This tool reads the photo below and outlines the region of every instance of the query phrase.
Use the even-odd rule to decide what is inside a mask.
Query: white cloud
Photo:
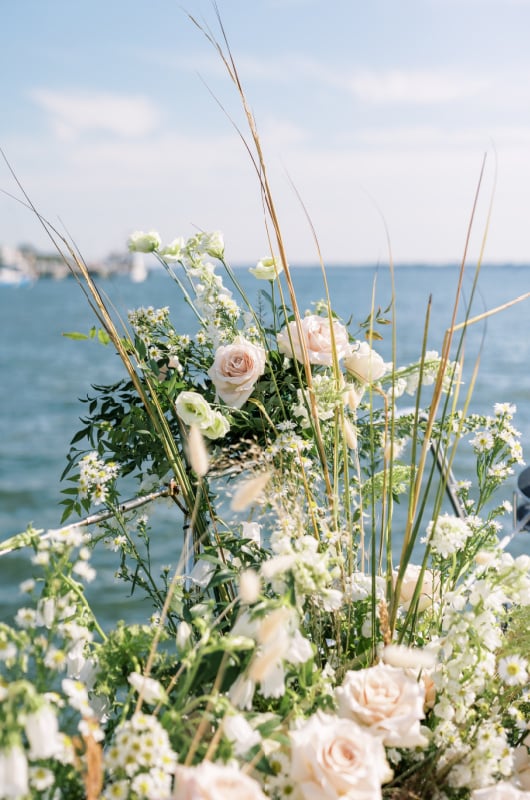
[[[149,98],[139,95],[132,95],[100,91],[70,91],[46,89],[35,89],[30,95],[50,116],[52,125],[57,136],[62,139],[75,139],[86,133],[101,132],[124,138],[137,138],[142,137],[154,131],[160,123],[160,114],[157,108]]]
[[[434,104],[447,103],[472,97],[483,94],[488,88],[488,80],[467,77],[455,71],[391,70],[386,72],[364,71],[355,72],[343,82],[349,87],[353,94],[362,101],[374,104]]]

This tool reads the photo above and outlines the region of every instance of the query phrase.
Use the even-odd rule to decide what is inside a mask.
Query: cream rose
[[[387,372],[387,365],[379,354],[369,346],[368,342],[358,342],[351,351],[344,361],[344,365],[347,371],[363,384],[370,384],[380,379]]]
[[[396,747],[412,747],[425,745],[427,741],[420,731],[420,721],[424,716],[423,708],[425,697],[424,683],[418,681],[403,669],[383,664],[356,671],[348,671],[341,687],[336,688],[336,696],[340,715],[367,727],[374,735],[381,735],[384,745]]]
[[[267,800],[257,782],[234,767],[204,761],[197,766],[193,767],[176,766],[175,775],[175,792],[173,796],[179,800],[227,800]]]
[[[208,371],[208,375],[212,380],[219,396],[226,404],[235,408],[240,408],[247,400],[251,394],[258,378],[263,374],[265,367],[265,351],[261,346],[255,345],[247,341],[242,337],[237,337],[232,344],[221,346],[216,351],[214,362]]]
[[[346,328],[336,320],[331,320],[327,317],[323,317],[315,315],[309,315],[300,320],[301,333],[310,363],[329,366],[333,364],[333,354],[332,329],[335,346],[336,357],[339,361],[351,351]],[[288,326],[278,333],[277,339],[279,350],[289,357],[295,357],[298,361],[303,362],[303,350],[298,333],[297,323],[293,321]]]
[[[298,729],[291,732],[291,781],[295,787],[294,800],[335,800],[340,797],[349,797],[358,800],[378,800],[382,797],[381,785],[393,776],[386,760],[384,748],[379,738],[374,736],[351,720],[317,712]]]
[[[421,566],[409,563],[406,568],[402,583],[400,588],[399,603],[408,612],[421,572]],[[432,570],[424,570],[417,608],[418,612],[422,612],[432,605],[437,588],[437,583]],[[397,579],[397,571],[393,575],[394,585]]]
[[[490,786],[475,790],[471,792],[471,800],[523,800],[528,797],[528,792],[519,789],[512,783],[505,781],[501,781]]]

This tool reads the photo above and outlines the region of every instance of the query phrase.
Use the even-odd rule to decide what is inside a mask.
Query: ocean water
[[[42,280],[30,286],[0,288],[0,540],[24,530],[30,522],[38,529],[58,527],[62,511],[60,478],[71,438],[78,429],[84,406],[79,400],[91,393],[91,385],[113,383],[125,375],[118,356],[95,341],[73,341],[63,336],[66,331],[88,332],[96,320],[80,287],[74,280]],[[517,404],[516,427],[521,431],[524,451],[530,464],[530,299],[471,326],[467,340],[465,381],[470,379],[471,368],[479,354],[481,364],[470,410],[490,414],[496,401]],[[397,361],[400,366],[416,360],[420,355],[427,307],[431,299],[428,347],[440,351],[443,335],[450,322],[458,276],[457,267],[401,266],[395,270]],[[327,275],[333,307],[349,324],[353,333],[368,314],[375,296],[375,305],[385,309],[391,298],[389,270],[372,267],[329,267]],[[179,332],[194,332],[195,323],[176,286],[164,272],[152,272],[146,281],[137,285],[124,276],[102,280],[99,285],[123,318],[131,307],[170,305],[172,319]],[[100,547],[92,560],[99,574],[88,592],[102,624],[117,618],[140,619],[150,613],[149,604],[113,578],[118,564],[117,555]],[[474,316],[508,302],[530,290],[530,266],[484,266],[473,308]],[[181,523],[173,503],[161,502],[152,512],[152,553],[155,564],[175,563],[181,540]],[[22,601],[17,584],[32,574],[31,553],[22,550],[0,557],[0,620],[9,620]],[[325,294],[318,268],[301,267],[292,269],[300,309],[309,308]],[[253,300],[261,286],[245,269],[236,273]],[[530,535],[522,533],[512,543],[512,552],[530,552]],[[388,361],[391,353],[390,327],[381,330],[386,339],[376,347]],[[456,478],[467,478],[465,457],[455,465]],[[470,296],[472,274],[464,276],[463,296]],[[509,482],[506,494],[509,500],[516,487],[517,473]]]

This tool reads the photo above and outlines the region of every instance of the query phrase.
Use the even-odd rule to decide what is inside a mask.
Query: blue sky
[[[493,209],[486,247],[486,261],[530,263],[530,0],[218,0],[221,16],[258,125],[291,263],[315,262],[316,251],[304,211],[290,183],[295,186],[312,221],[326,263],[370,263],[388,260],[388,240],[395,262],[454,262],[460,260],[483,157],[486,167],[469,254],[477,258],[493,191]],[[1,88],[0,145],[39,211],[70,234],[89,260],[123,248],[132,229],[157,229],[165,241],[200,229],[224,231],[228,257],[235,263],[255,262],[268,252],[258,184],[240,139],[216,99],[237,124],[245,126],[238,99],[215,51],[186,15],[186,10],[220,34],[210,0],[23,0],[1,4]],[[0,195],[0,244],[28,243],[49,247],[34,217],[10,198]],[[0,164],[0,189],[19,193],[5,164]]]

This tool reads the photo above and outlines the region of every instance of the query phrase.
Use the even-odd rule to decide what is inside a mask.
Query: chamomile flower
[[[498,672],[500,677],[506,685],[511,686],[523,685],[527,683],[528,679],[528,664],[526,660],[518,655],[514,654],[503,658],[498,662]]]

